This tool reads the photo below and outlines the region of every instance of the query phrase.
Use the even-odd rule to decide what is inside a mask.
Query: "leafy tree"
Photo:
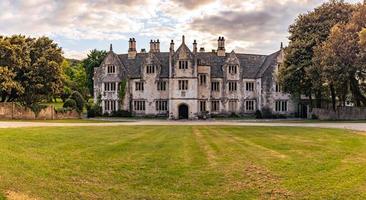
[[[76,103],[77,110],[78,112],[82,112],[84,107],[84,100],[82,96],[79,92],[75,91],[70,95],[69,99],[71,99],[75,101]]]
[[[90,52],[87,56],[87,57],[83,62],[85,68],[87,79],[87,86],[89,90],[89,92],[93,97],[94,92],[93,83],[94,69],[95,67],[99,67],[107,54],[107,52],[103,50],[97,50],[95,49],[91,51]]]
[[[20,84],[20,83],[14,80],[14,79],[16,75],[14,72],[7,67],[1,67],[0,65],[0,101],[7,101],[13,91],[17,91],[21,93],[23,93],[23,89]]]
[[[366,80],[366,49],[362,46],[363,42],[362,33],[364,27],[366,27],[366,5],[359,5],[353,15],[350,21],[347,23],[338,24],[332,28],[331,32],[327,40],[319,48],[318,55],[314,57],[319,60],[319,65],[323,72],[325,79],[333,89],[332,94],[333,104],[333,108],[335,108],[335,97],[337,93],[342,102],[344,102],[349,89],[355,102],[356,106],[366,106],[366,100],[362,86]]]
[[[82,62],[74,60],[70,60],[65,59],[62,64],[63,73],[65,78],[63,93],[60,95],[64,102],[71,94],[72,91],[77,91],[82,95],[84,99],[89,99],[90,96],[89,91],[87,87],[87,78],[86,74],[85,69]]]
[[[313,93],[315,94],[316,100],[316,107],[321,107],[322,91],[323,83],[319,69],[317,69],[313,59],[314,55],[314,49],[324,41],[325,41],[330,33],[331,28],[336,24],[342,22],[348,22],[354,9],[353,5],[337,0],[333,0],[323,4],[311,12],[299,16],[296,20],[294,24],[290,26],[289,30],[290,34],[289,41],[290,39],[289,45],[285,50],[285,60],[283,65],[280,70],[280,74],[279,79],[283,86],[285,91],[298,96],[301,94],[305,94],[311,98]]]
[[[29,38],[19,35],[15,35],[10,37],[0,37],[0,66],[2,66],[2,74],[10,75],[6,78],[1,80],[2,84],[6,85],[7,89],[1,91],[1,101],[18,101],[26,106],[31,108],[36,107],[35,105],[46,99],[50,96],[58,94],[61,92],[63,83],[62,70],[60,66],[63,59],[61,48],[50,39],[46,37],[34,38]]]

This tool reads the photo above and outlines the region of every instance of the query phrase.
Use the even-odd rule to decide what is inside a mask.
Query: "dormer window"
[[[229,73],[232,74],[236,74],[237,72],[237,65],[229,65]]]
[[[146,73],[149,74],[155,73],[155,65],[147,65],[146,68]]]
[[[116,69],[114,65],[108,65],[107,68],[107,73],[110,74],[115,74],[116,73]]]
[[[188,61],[179,61],[179,69],[188,69]]]

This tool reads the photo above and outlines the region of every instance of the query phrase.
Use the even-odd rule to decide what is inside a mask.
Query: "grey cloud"
[[[200,6],[208,4],[213,2],[216,0],[171,0],[174,2],[179,4],[180,5],[181,5],[187,9],[194,9],[200,7]]]
[[[286,3],[282,3],[278,0],[264,0],[262,8],[250,11],[242,11],[239,9],[232,11],[221,11],[214,15],[204,16],[203,17],[194,19],[189,26],[191,29],[212,34],[217,36],[222,35],[226,36],[231,42],[236,41],[249,42],[255,45],[249,48],[254,51],[258,51],[258,48],[254,47],[267,47],[267,49],[274,49],[273,43],[286,40],[289,25],[294,22],[294,20],[298,14],[306,11],[312,8],[318,2],[306,0],[300,1],[293,0]]]

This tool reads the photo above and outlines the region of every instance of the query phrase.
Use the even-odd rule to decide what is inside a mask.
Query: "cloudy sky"
[[[181,40],[181,35],[186,35],[186,43],[191,44],[195,38],[199,47],[205,47],[206,51],[216,48],[218,36],[224,36],[227,42],[226,47],[227,51],[234,50],[238,52],[248,53],[269,54],[279,49],[281,41],[287,42],[287,30],[298,14],[307,12],[327,0],[88,0],[0,0],[0,35],[23,34],[33,36],[48,36],[55,40],[63,49],[66,57],[80,59],[86,56],[87,52],[94,48],[107,50],[112,42],[115,53],[126,53],[128,46],[128,38],[135,37],[138,49],[144,48],[148,49],[150,39],[161,39],[161,51],[168,51],[170,40],[174,39],[177,47]],[[345,0],[354,3],[363,0]]]

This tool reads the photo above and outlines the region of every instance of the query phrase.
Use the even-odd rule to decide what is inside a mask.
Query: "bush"
[[[262,117],[263,119],[262,114],[260,110],[256,110],[255,115],[256,119],[262,119]]]
[[[111,117],[131,117],[132,115],[129,111],[123,110],[117,110],[119,111],[114,111],[111,113]]]
[[[77,104],[75,100],[73,99],[69,99],[71,98],[67,99],[63,105],[63,108],[65,108],[68,109],[66,108],[77,110]]]
[[[274,117],[271,110],[267,107],[263,107],[261,113],[262,111],[261,115],[262,113],[262,118],[269,119],[273,118]]]
[[[77,109],[78,112],[82,112],[84,107],[84,99],[80,93],[76,91],[74,91],[70,96],[69,98],[75,100]]]
[[[100,116],[102,116],[102,111],[101,107],[95,104],[88,104],[86,105],[87,109],[87,116],[88,118],[92,118]]]
[[[227,117],[232,118],[239,118],[240,116],[234,112],[230,113],[231,114]]]

